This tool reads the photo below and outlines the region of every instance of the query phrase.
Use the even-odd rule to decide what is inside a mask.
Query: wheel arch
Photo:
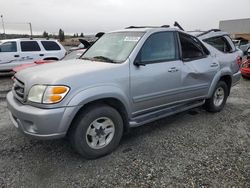
[[[230,92],[232,84],[232,75],[230,71],[227,71],[223,72],[218,72],[215,76],[211,84],[209,90],[207,99],[208,98],[210,98],[211,97],[216,86],[219,81],[223,81],[227,84],[229,91],[228,96],[230,93]]]
[[[65,111],[65,114],[63,119],[62,120],[62,124],[61,129],[67,132],[68,132],[72,124],[72,123],[76,118],[78,114],[88,107],[94,105],[101,104],[105,104],[110,106],[117,110],[120,114],[123,120],[124,126],[124,131],[128,131],[129,127],[128,125],[130,114],[130,110],[128,102],[129,102],[128,99],[125,94],[123,94],[119,88],[104,86],[105,87],[101,87],[91,88],[86,90],[79,93],[72,98],[67,105],[69,109]]]

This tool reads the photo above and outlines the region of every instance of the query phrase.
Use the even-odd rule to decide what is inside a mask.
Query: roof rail
[[[199,37],[205,35],[211,32],[220,32],[222,30],[218,29],[211,29],[209,30],[204,32],[196,36]]]
[[[134,29],[147,28],[167,28],[171,26],[167,25],[163,25],[161,26],[131,26],[124,28],[127,29]]]

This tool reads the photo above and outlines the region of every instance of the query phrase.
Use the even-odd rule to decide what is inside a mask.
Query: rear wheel
[[[69,133],[71,143],[75,150],[79,153],[84,157],[90,159],[98,158],[111,152],[117,147],[121,139],[123,132],[123,121],[119,113],[113,108],[109,106],[105,105],[95,105],[87,108],[79,114],[74,122],[73,121],[72,127]]]
[[[206,100],[205,105],[205,109],[210,112],[217,112],[221,111],[224,107],[229,93],[229,89],[227,85],[224,81],[219,81],[213,93],[212,97]]]

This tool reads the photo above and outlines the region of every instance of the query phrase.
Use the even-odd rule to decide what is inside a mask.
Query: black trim
[[[210,52],[198,38],[192,35],[182,32],[178,31],[178,42],[180,54],[180,58],[183,62],[187,62],[195,60],[197,60],[205,58],[209,55],[210,55]],[[202,49],[203,56],[192,58],[184,59],[182,55],[182,47],[180,38],[180,34],[184,35],[185,36],[189,37],[193,40],[192,38],[196,39],[200,45],[201,45]]]

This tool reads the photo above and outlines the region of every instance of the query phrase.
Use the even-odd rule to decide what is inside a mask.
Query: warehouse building
[[[233,38],[244,38],[250,40],[250,18],[245,18],[247,19],[242,19],[228,20],[220,21],[219,26],[220,29],[229,33],[230,33]]]

